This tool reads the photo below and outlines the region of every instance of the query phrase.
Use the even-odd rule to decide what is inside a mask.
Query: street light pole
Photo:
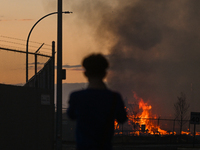
[[[62,0],[58,0],[58,10],[57,12],[53,12],[46,15],[41,18],[34,24],[29,33],[27,38],[26,47],[26,84],[28,81],[28,49],[29,39],[32,32],[34,28],[40,21],[48,16],[55,14],[58,14],[57,19],[57,108],[56,125],[56,150],[62,150],[62,13],[71,13],[73,12],[66,11],[62,12]]]
[[[58,0],[58,8],[57,25],[57,104],[56,121],[56,150],[62,150],[62,0]]]
[[[54,14],[58,14],[58,12],[54,12],[50,13],[44,16],[37,21],[33,26],[29,32],[26,43],[26,84],[28,81],[28,49],[29,39],[32,32],[35,26],[43,19],[49,16]],[[73,12],[66,11],[62,12],[62,13],[68,14],[66,13],[71,13]]]

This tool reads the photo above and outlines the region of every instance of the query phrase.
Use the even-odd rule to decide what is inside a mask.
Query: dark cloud
[[[118,40],[111,50],[111,56],[110,60],[112,65],[112,70],[113,72],[110,76],[108,81],[112,87],[122,92],[124,96],[127,96],[130,100],[132,96],[132,91],[136,91],[136,93],[147,100],[150,99],[155,107],[159,107],[158,112],[164,110],[173,114],[173,104],[177,97],[181,91],[185,92],[188,97],[188,99],[192,104],[195,100],[193,96],[195,92],[190,90],[191,82],[195,88],[199,90],[199,86],[200,84],[198,76],[200,72],[198,65],[200,63],[199,58],[200,54],[198,49],[200,48],[199,41],[200,43],[199,29],[197,24],[200,24],[196,20],[199,10],[193,10],[197,13],[190,12],[193,6],[191,3],[199,4],[199,1],[165,1],[167,0],[159,1],[144,1],[142,0],[129,6],[120,9],[121,12],[125,12],[129,13],[122,18],[118,17],[114,18],[107,28],[113,34],[118,37]],[[186,21],[190,19],[190,23]],[[110,27],[114,26],[114,30]],[[108,21],[107,17],[105,20]]]
[[[109,42],[113,45],[109,45],[110,53],[109,59],[111,64],[111,67],[108,79],[108,83],[110,87],[121,92],[123,97],[127,97],[128,101],[134,100],[132,91],[135,91],[138,95],[138,96],[150,101],[155,112],[166,115],[173,114],[173,105],[181,91],[186,94],[188,100],[191,104],[191,110],[195,111],[199,111],[198,105],[200,104],[198,100],[200,96],[200,81],[199,77],[200,71],[199,67],[200,61],[200,27],[199,29],[200,22],[199,18],[200,12],[200,0],[154,0],[121,0],[113,1],[113,5],[106,1],[99,0],[93,1],[83,0],[78,3],[74,2],[71,6],[72,10],[77,17],[78,22],[85,23],[95,31],[94,38],[102,45]]]
[[[63,65],[63,68],[81,68],[83,66],[79,65]]]
[[[38,65],[44,65],[46,63],[37,62]],[[35,62],[31,62],[33,63],[29,63],[29,65],[35,65]]]
[[[63,65],[63,69],[67,69],[77,71],[83,71],[83,69],[81,65]],[[57,66],[54,67],[57,68]]]

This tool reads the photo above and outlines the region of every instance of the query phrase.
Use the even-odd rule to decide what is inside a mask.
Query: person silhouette
[[[82,90],[71,92],[68,103],[69,105],[67,112],[68,117],[73,120],[76,120],[76,146],[77,150],[112,150],[112,146],[111,141],[113,137],[114,133],[114,120],[116,119],[118,123],[123,123],[127,121],[127,115],[121,95],[117,92],[113,92],[113,91],[107,88],[103,80],[106,76],[107,71],[109,64],[105,57],[101,54],[91,54],[83,60],[82,65],[85,69],[84,74],[87,78],[89,83],[87,88]]]

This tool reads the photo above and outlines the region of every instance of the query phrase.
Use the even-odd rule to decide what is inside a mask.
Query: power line
[[[23,49],[25,48],[13,46],[0,44],[0,51],[1,49],[1,48],[6,49],[12,49],[17,51],[19,51],[17,50],[22,51],[22,49]],[[46,51],[42,51],[42,54],[45,55],[50,55],[51,53]],[[35,51],[35,49],[29,49],[30,51]],[[25,51],[26,50],[23,51],[24,53]],[[49,48],[48,50],[50,50]],[[38,48],[38,47],[37,46],[37,48]],[[34,52],[32,52],[32,53],[33,53]],[[40,53],[41,55],[41,52]]]
[[[16,44],[25,46],[25,44],[13,42],[9,41],[1,40],[0,41],[8,43]],[[51,50],[50,48],[42,48],[44,49]],[[29,46],[32,47],[38,48],[38,45],[37,47],[35,46]]]
[[[0,35],[0,50],[4,50],[16,52],[25,53],[25,52],[24,48],[25,50],[26,45],[24,44],[26,40],[12,37]],[[38,54],[40,54],[37,56],[50,56],[51,52],[50,54],[51,48],[49,47],[53,45],[45,44],[44,45]],[[31,45],[29,45],[30,49],[29,47],[30,53],[28,54],[32,54],[35,53],[36,49],[38,49],[39,45],[38,47],[38,44],[42,45],[41,44],[40,42],[29,41],[31,42]],[[23,44],[22,42],[23,40]]]
[[[21,45],[25,46],[25,44],[13,42],[9,41],[1,40],[0,41],[4,42],[9,43],[20,45]],[[30,47],[38,48],[38,46],[31,46],[30,44]],[[49,48],[43,48],[45,47],[41,48],[43,49],[52,50]]]
[[[4,50],[16,52],[23,53],[27,53],[25,51],[12,49],[0,47],[0,50]],[[36,55],[46,57],[51,57],[51,56],[38,53],[28,52],[28,54]]]
[[[24,41],[25,41],[27,40],[16,38],[6,36],[0,35],[0,37],[5,38],[17,40]],[[41,45],[43,43],[33,41],[29,41],[29,42],[36,43]],[[47,46],[52,46],[49,44],[44,44]]]
[[[4,44],[0,44],[1,46],[6,47],[11,47],[17,49],[24,49],[24,48],[13,46],[14,45],[21,45],[22,47],[22,44],[25,48],[26,45],[23,43],[21,43],[13,41],[4,40],[5,38],[10,39],[12,39],[20,41],[25,41],[25,40],[17,38],[16,38],[5,36],[0,35],[0,37],[3,37],[3,39],[0,39],[1,43],[11,43],[12,45],[12,46]],[[44,44],[44,48],[43,46],[42,51],[47,50],[48,50],[48,51],[52,49],[50,48],[45,47],[47,46],[51,46],[48,44]],[[39,47],[37,46],[35,46],[31,45],[28,47],[37,48]],[[36,44],[41,44],[38,42],[32,42]],[[32,52],[32,50],[35,51],[35,49],[30,49]]]
[[[12,41],[0,40],[0,41],[8,43],[16,44],[21,45],[25,45],[25,44],[13,42]]]

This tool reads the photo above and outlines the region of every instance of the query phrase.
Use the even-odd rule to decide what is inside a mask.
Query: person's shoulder
[[[77,91],[72,91],[71,94],[76,94],[81,93],[85,90],[75,90]]]
[[[121,99],[122,96],[121,95],[118,91],[114,91],[109,89],[109,90],[112,94],[113,95],[116,97]]]
[[[82,90],[78,90],[71,92],[70,96],[71,94],[71,96],[80,95],[86,92],[85,91],[84,89]]]

